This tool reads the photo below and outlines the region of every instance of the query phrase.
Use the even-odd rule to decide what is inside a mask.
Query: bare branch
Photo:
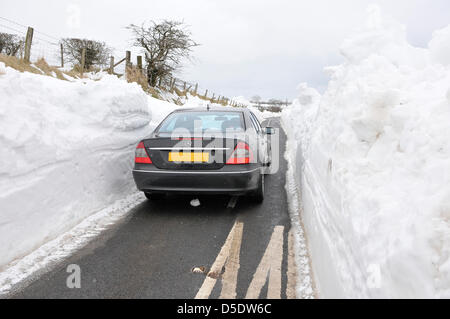
[[[191,39],[191,34],[187,29],[183,22],[165,20],[160,23],[153,21],[150,22],[150,27],[143,24],[139,26],[133,24],[127,27],[132,31],[134,38],[134,45],[142,48],[144,52],[147,65],[147,73],[150,86],[156,86],[160,78],[171,76],[173,72],[181,67],[183,60],[190,59],[191,55],[192,49],[199,45]]]
[[[0,53],[7,55],[14,56],[16,56],[24,46],[24,39],[16,35],[5,33],[0,33]]]
[[[108,64],[108,60],[111,54],[111,49],[103,42],[96,41],[84,39],[68,38],[62,40],[65,55],[68,61],[77,64],[81,65],[82,51],[85,47],[86,51],[85,67],[88,71],[92,66],[98,66],[103,67]]]

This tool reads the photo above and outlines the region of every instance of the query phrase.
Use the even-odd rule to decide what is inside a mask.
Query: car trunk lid
[[[153,163],[158,169],[177,170],[218,170],[223,168],[228,159],[232,154],[238,142],[237,138],[198,137],[182,138],[174,138],[162,136],[156,136],[143,142]]]

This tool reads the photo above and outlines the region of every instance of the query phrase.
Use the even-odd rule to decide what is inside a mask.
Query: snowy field
[[[346,60],[344,64],[326,69],[330,77],[329,85],[323,96],[305,84],[299,85],[299,98],[282,114],[283,124],[289,136],[288,157],[294,169],[297,183],[302,189],[303,216],[311,254],[313,270],[320,297],[393,298],[450,298],[450,27],[435,32],[428,48],[416,48],[407,43],[405,27],[383,16],[375,6],[370,11],[366,26],[342,44],[341,51]]]

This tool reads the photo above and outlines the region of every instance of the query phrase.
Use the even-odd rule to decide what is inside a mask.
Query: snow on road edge
[[[68,232],[64,233],[55,239],[47,243],[23,258],[15,261],[7,266],[6,270],[0,273],[0,297],[5,296],[13,291],[15,286],[43,270],[48,271],[59,262],[75,253],[86,245],[111,226],[116,224],[125,218],[132,210],[132,209],[145,201],[145,197],[140,193],[136,193],[117,201],[112,205],[87,218]]]
[[[285,187],[288,201],[289,212],[291,220],[291,224],[294,231],[294,241],[295,259],[297,270],[297,285],[296,290],[297,298],[304,299],[313,299],[317,298],[317,294],[314,283],[307,242],[301,215],[302,211],[299,189],[294,176],[294,169],[289,155],[290,143],[288,140],[284,156],[287,162],[288,168],[286,172],[286,183]]]

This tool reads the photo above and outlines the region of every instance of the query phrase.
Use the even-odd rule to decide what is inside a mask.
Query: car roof
[[[210,107],[209,109],[206,107],[188,108],[184,108],[173,111],[175,112],[224,112],[248,112],[250,111],[246,108],[236,107],[224,107],[226,106],[221,107],[213,106],[215,107]]]

